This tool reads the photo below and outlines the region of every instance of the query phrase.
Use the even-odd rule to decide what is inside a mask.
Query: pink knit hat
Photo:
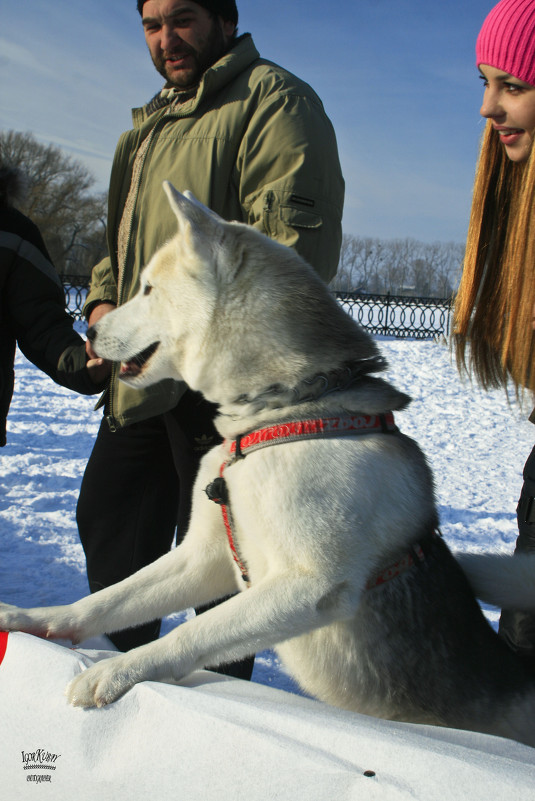
[[[501,70],[527,83],[535,85],[535,0],[501,0],[490,12],[484,22],[476,43],[476,65],[485,64]]]

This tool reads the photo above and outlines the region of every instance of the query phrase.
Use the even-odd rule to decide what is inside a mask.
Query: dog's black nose
[[[87,338],[90,342],[93,342],[96,336],[96,331],[93,325],[87,330],[86,334]]]

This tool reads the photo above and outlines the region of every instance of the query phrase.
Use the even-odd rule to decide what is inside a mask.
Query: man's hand
[[[111,372],[112,363],[109,361],[98,357],[93,359],[89,359],[86,363],[86,368],[88,371],[90,379],[95,385],[99,385],[107,379]]]
[[[95,324],[104,316],[116,308],[115,304],[104,302],[99,304],[92,310],[88,320],[88,326],[90,327]],[[91,371],[92,367],[98,368],[102,365],[103,360],[99,358],[92,348],[91,344],[88,339],[86,342],[86,352],[90,360],[87,365],[88,368],[92,377]],[[100,362],[100,364],[91,366],[92,361]],[[99,383],[96,380],[95,383]]]

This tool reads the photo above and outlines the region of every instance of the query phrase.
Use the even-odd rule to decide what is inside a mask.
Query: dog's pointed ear
[[[224,219],[215,212],[208,207],[201,203],[190,190],[184,190],[183,196],[187,198],[191,203],[208,216],[212,218],[216,222],[225,222]]]
[[[164,181],[163,186],[169,201],[171,207],[177,218],[179,225],[179,229],[182,230],[185,223],[193,223],[197,226],[205,227],[207,223],[212,227],[216,224],[223,222],[223,219],[210,209],[202,204],[188,189],[182,194],[168,181]]]
[[[200,251],[210,249],[213,257],[210,261],[215,274],[219,275],[224,281],[232,281],[242,264],[243,260],[243,249],[239,242],[235,242],[232,259],[218,258],[218,247],[225,239],[231,225],[210,209],[202,204],[190,191],[178,192],[170,182],[166,181],[162,183],[171,207],[178,221],[179,235],[185,241],[196,247]]]

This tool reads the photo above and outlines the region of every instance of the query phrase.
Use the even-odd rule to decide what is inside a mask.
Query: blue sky
[[[331,2],[284,0],[238,0],[240,33],[251,32],[261,55],[285,66],[311,84],[320,95],[336,130],[346,186],[346,203],[343,222],[345,233],[384,238],[412,237],[426,241],[464,241],[478,144],[483,127],[479,113],[482,91],[474,61],[475,38],[494,0],[342,0]],[[0,28],[0,128],[32,132],[40,141],[56,144],[81,161],[96,175],[98,188],[106,188],[117,137],[130,126],[130,107],[144,104],[163,83],[150,62],[134,0],[93,0],[89,3],[70,0],[21,0],[17,3],[2,2],[2,24]]]

